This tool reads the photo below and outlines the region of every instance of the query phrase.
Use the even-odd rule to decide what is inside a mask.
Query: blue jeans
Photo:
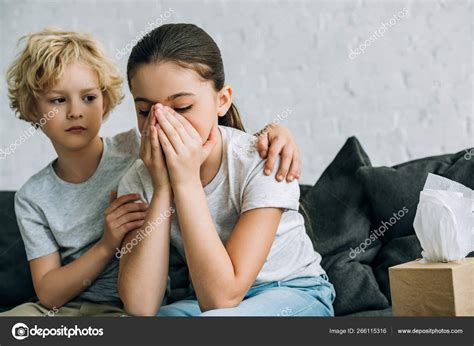
[[[266,283],[251,287],[242,301],[237,307],[211,310],[201,313],[196,296],[193,296],[161,307],[156,316],[334,316],[334,312],[332,304],[335,298],[335,291],[333,285],[328,281],[328,277],[324,274],[317,277],[304,277],[281,281]]]

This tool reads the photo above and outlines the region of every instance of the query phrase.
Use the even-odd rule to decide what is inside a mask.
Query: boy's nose
[[[69,120],[73,120],[78,119],[83,117],[84,116],[80,113],[76,112],[69,112],[67,116],[67,117]]]
[[[73,99],[72,98],[69,104],[68,103],[67,114],[67,119],[69,120],[73,120],[78,119],[83,117],[83,109],[79,100]]]

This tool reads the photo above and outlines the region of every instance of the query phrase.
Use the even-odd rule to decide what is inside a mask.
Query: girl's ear
[[[218,107],[217,110],[217,114],[219,117],[223,117],[227,112],[231,106],[232,104],[232,96],[233,90],[231,86],[229,85],[224,85],[222,89],[218,92],[217,99],[217,103]]]

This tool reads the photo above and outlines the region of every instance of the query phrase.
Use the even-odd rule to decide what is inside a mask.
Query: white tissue
[[[464,258],[470,252],[474,250],[474,191],[461,184],[443,177],[429,173],[423,189],[420,193],[420,198],[413,225],[417,236],[423,249],[422,256],[425,261],[436,262],[445,262],[457,260]]]

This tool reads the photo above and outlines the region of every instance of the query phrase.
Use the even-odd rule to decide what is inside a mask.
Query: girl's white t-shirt
[[[223,142],[223,151],[221,164],[218,172],[212,181],[204,187],[211,215],[221,240],[225,244],[238,220],[240,214],[252,209],[270,207],[284,209],[278,229],[269,254],[261,270],[257,276],[253,286],[274,281],[281,281],[299,277],[318,276],[326,273],[320,265],[321,257],[314,249],[311,241],[305,230],[304,219],[298,211],[300,191],[296,180],[290,183],[276,181],[275,174],[280,162],[276,162],[272,174],[267,176],[263,174],[264,161],[259,155],[256,149],[256,137],[236,129],[223,126],[219,126]],[[118,194],[139,193],[144,202],[150,203],[153,193],[152,180],[142,160],[138,159],[132,166],[122,179],[119,185]],[[171,242],[177,249],[185,260],[184,248],[176,214],[172,215],[171,232]]]

